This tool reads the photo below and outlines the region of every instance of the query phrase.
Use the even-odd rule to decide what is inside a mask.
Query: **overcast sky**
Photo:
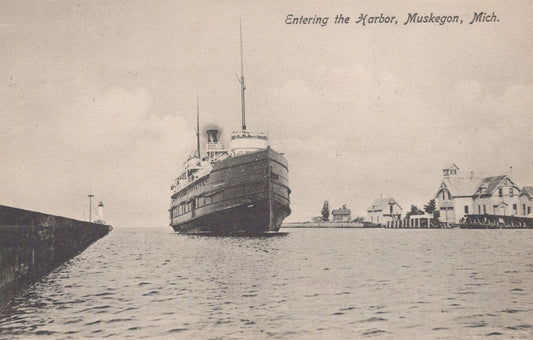
[[[454,162],[464,171],[489,176],[512,172],[512,179],[520,186],[533,185],[533,143],[531,113],[533,106],[533,40],[533,2],[396,1],[367,4],[361,1],[0,1],[0,149],[2,154],[0,204],[86,220],[89,192],[106,204],[106,220],[117,227],[148,227],[169,225],[170,184],[182,169],[182,162],[195,148],[196,95],[200,98],[201,124],[215,123],[223,126],[225,135],[240,128],[239,55],[239,19],[243,25],[248,130],[268,131],[273,149],[284,153],[289,163],[292,214],[286,221],[303,221],[319,214],[324,200],[334,209],[346,203],[355,216],[363,216],[373,198],[393,196],[405,210],[412,204],[422,206],[437,193],[443,166]],[[459,15],[464,24],[403,24],[409,12],[421,15]],[[353,23],[361,13],[396,16],[398,25],[362,25]],[[286,15],[330,17],[327,25],[286,25]],[[474,12],[495,12],[500,22],[469,24]],[[352,18],[348,25],[333,25],[334,15],[341,13]]]

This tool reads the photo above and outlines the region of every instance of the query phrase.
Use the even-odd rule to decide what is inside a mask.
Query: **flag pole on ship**
[[[197,139],[197,151],[198,157],[201,161],[200,148],[200,139],[199,122],[199,98],[197,94],[197,127],[196,131]]]
[[[241,98],[242,120],[242,131],[244,132],[246,131],[245,114],[245,88],[246,90],[244,79],[243,55],[243,49],[242,28],[242,24],[240,20],[240,41],[241,63],[241,75],[240,79],[241,89]]]

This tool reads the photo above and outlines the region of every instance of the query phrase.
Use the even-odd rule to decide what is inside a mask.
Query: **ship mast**
[[[240,21],[240,42],[241,64],[241,75],[240,79],[241,89],[241,99],[242,121],[242,131],[244,132],[246,131],[245,114],[245,88],[246,90],[244,78],[243,55],[243,48],[242,29],[242,25]]]
[[[200,139],[199,122],[199,99],[197,94],[197,127],[196,131],[197,139],[197,151],[198,157],[201,161],[200,148]]]

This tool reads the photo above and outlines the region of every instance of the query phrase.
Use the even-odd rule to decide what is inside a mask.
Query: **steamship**
[[[241,92],[242,130],[232,133],[229,148],[222,142],[220,129],[212,128],[206,130],[207,138],[205,154],[202,154],[200,146],[199,111],[197,103],[197,151],[184,162],[184,170],[175,180],[171,186],[170,225],[176,232],[200,234],[243,235],[258,235],[278,231],[282,222],[291,212],[289,205],[291,191],[288,185],[288,165],[284,156],[270,147],[266,133],[248,131],[245,123],[244,78],[242,58],[242,32],[241,34],[241,74],[240,78]]]

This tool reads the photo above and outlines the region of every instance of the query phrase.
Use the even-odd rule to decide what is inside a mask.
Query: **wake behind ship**
[[[290,214],[290,190],[288,184],[288,166],[285,157],[271,148],[266,134],[247,131],[245,121],[244,92],[245,88],[242,64],[242,33],[241,36],[241,87],[242,131],[232,133],[229,150],[220,140],[220,130],[214,128],[206,131],[207,135],[206,155],[201,155],[199,131],[199,114],[197,108],[197,152],[185,162],[184,170],[171,186],[170,224],[175,231],[183,233],[240,234],[255,235],[278,231],[284,218]]]

